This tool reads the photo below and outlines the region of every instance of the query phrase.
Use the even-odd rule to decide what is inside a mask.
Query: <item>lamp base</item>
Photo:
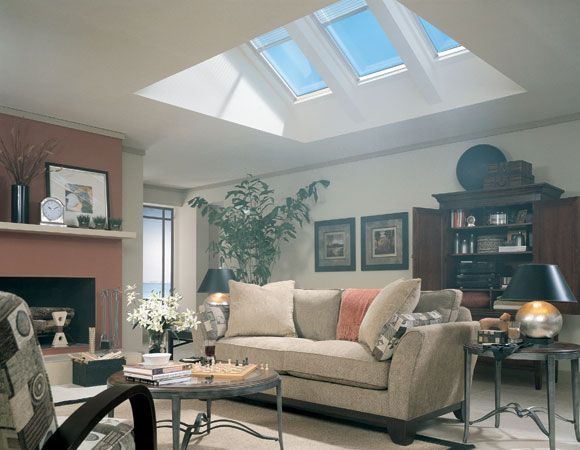
[[[524,342],[527,343],[535,345],[544,346],[550,345],[554,343],[556,341],[552,338],[536,338],[524,336]]]

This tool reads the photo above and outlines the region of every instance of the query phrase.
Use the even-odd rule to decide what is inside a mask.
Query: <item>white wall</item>
[[[148,185],[145,185],[143,202],[147,204],[170,207],[174,208],[174,284],[176,291],[184,296],[183,305],[192,309],[196,307],[196,287],[198,283],[196,272],[196,211],[184,204],[185,196],[184,191]]]
[[[412,222],[411,211],[416,206],[438,208],[437,202],[430,194],[462,190],[456,178],[455,171],[457,160],[466,149],[478,143],[489,143],[502,149],[511,161],[522,159],[533,163],[536,182],[548,182],[565,189],[565,196],[580,196],[580,121],[570,122],[499,135],[479,140],[456,143],[423,149],[415,151],[274,177],[267,180],[281,198],[296,191],[298,187],[317,179],[330,179],[331,185],[311,211],[313,220],[320,220],[353,217],[357,217],[357,272],[314,273],[314,245],[313,224],[306,225],[296,240],[284,248],[282,256],[273,273],[273,280],[295,279],[298,286],[306,288],[346,287],[380,287],[401,276],[411,277],[411,271],[360,271],[360,216],[407,211]],[[560,339],[580,343],[580,316],[565,317],[565,325]],[[188,196],[201,195],[212,201],[221,201],[229,187],[211,189],[192,192]],[[412,238],[412,223],[410,224],[410,241]],[[198,255],[206,249],[198,247]]]
[[[143,156],[124,152],[122,156],[122,180],[123,230],[137,232],[137,239],[123,240],[123,288],[129,284],[137,284],[138,291],[142,293],[143,265],[143,252],[142,237],[143,225],[142,216],[143,194]],[[125,301],[123,304],[123,347],[125,351],[138,351],[142,349],[141,338],[140,328],[133,329],[131,324],[125,320],[127,314]]]

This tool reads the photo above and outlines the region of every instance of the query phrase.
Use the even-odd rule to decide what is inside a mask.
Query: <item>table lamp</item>
[[[555,306],[548,302],[568,303],[577,301],[571,291],[558,266],[547,264],[525,264],[518,267],[501,299],[526,302],[519,309],[516,315],[516,321],[521,322],[521,332],[526,337],[526,341],[541,344],[548,344],[553,342],[554,336],[558,335],[562,328],[563,322],[562,314]]]
[[[224,304],[229,304],[229,287],[228,283],[230,279],[235,281],[235,276],[232,269],[222,268],[216,269],[208,269],[208,270],[197,292],[200,293],[208,293],[209,295],[206,299],[207,303],[215,305]]]

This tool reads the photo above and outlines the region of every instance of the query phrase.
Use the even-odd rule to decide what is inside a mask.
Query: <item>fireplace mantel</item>
[[[94,238],[107,239],[136,239],[136,232],[102,230],[52,226],[31,224],[23,224],[7,222],[0,222],[0,232],[25,233],[46,235]]]

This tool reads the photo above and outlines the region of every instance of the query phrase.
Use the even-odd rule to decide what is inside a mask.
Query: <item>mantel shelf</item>
[[[105,239],[136,239],[136,232],[101,230],[65,227],[31,224],[25,224],[6,222],[0,222],[0,232],[22,233],[31,234],[47,235],[67,237],[79,237]]]

